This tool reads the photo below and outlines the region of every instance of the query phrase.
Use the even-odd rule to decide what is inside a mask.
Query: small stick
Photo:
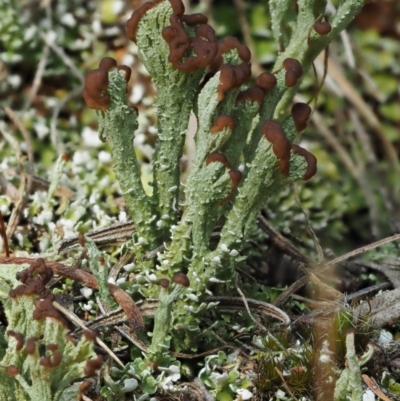
[[[5,250],[6,256],[7,258],[10,257],[10,253],[9,248],[7,236],[4,221],[3,216],[0,210],[0,233],[3,239]]]

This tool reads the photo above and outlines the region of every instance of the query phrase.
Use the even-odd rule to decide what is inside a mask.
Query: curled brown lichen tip
[[[117,67],[117,61],[113,58],[110,57],[106,57],[102,59],[99,64],[99,69],[104,69],[108,71],[109,70],[113,68]]]
[[[214,122],[214,123],[210,129],[210,133],[216,133],[221,131],[226,128],[229,128],[230,130],[234,130],[236,126],[236,122],[235,121],[231,116],[225,115],[221,115],[217,117],[217,118]]]
[[[96,333],[92,331],[88,330],[85,330],[83,333],[84,337],[89,341],[90,341],[94,342],[96,338]]]
[[[313,27],[316,32],[320,35],[326,35],[329,33],[330,33],[332,28],[330,23],[326,21],[318,21],[314,23]]]
[[[169,286],[169,280],[164,278],[163,278],[159,280],[158,283],[161,287],[166,288],[170,287]]]
[[[16,376],[20,373],[18,368],[14,365],[10,365],[9,367],[8,365],[5,371],[8,376]]]
[[[303,180],[308,180],[314,176],[316,174],[317,170],[317,160],[315,156],[307,150],[296,144],[292,144],[291,148],[293,152],[298,154],[304,157],[307,163],[307,167]]]
[[[236,103],[249,101],[247,102],[255,102],[261,105],[264,99],[264,91],[260,88],[256,86],[256,87],[249,88],[245,90],[240,92],[236,99]]]
[[[292,58],[288,58],[283,61],[283,66],[286,71],[285,74],[285,82],[286,86],[291,87],[295,86],[297,83],[298,79],[302,76],[303,72],[302,66],[301,65],[298,60]]]
[[[52,356],[44,356],[40,358],[39,364],[42,366],[49,368],[54,368],[60,365],[60,364],[62,360],[62,356],[61,352],[57,351],[55,351]]]
[[[34,336],[32,337],[31,337],[26,340],[25,351],[27,354],[32,355],[33,355],[36,349],[36,343],[39,339],[38,337]]]
[[[108,93],[104,93],[108,87],[108,70],[104,68],[99,68],[88,72],[86,76],[85,75],[84,88],[82,94],[86,104],[90,108],[95,109],[99,109],[105,111],[109,108],[110,100]]]
[[[168,59],[174,67],[184,72],[190,72],[198,69],[207,67],[215,57],[218,50],[218,46],[216,40],[215,32],[212,27],[206,24],[201,24],[195,27],[195,37],[190,37],[184,28],[178,14],[174,13],[170,18],[171,25],[164,28],[162,32],[162,36],[169,46],[170,52]],[[192,45],[194,55],[189,56],[183,61],[184,56]],[[202,21],[197,16],[196,21]]]
[[[50,295],[43,299],[38,298],[34,300],[35,309],[33,313],[33,318],[36,320],[43,320],[47,318],[52,318],[58,321],[66,327],[68,327],[68,323],[64,317],[56,310],[53,304],[54,297],[51,293]]]
[[[299,102],[294,104],[291,110],[291,114],[294,122],[296,131],[299,132],[303,131],[307,126],[307,123],[312,111],[310,106],[308,104]]]
[[[267,120],[262,126],[262,132],[265,137],[272,145],[272,149],[275,155],[279,160],[278,165],[280,170],[284,176],[289,176],[289,167],[291,144],[287,138],[280,124],[275,121],[271,120]]]
[[[126,24],[126,31],[128,39],[136,43],[136,38],[137,28],[140,20],[146,12],[154,6],[154,2],[147,2],[133,12],[131,16],[128,20]]]
[[[95,374],[97,370],[98,370],[102,367],[104,358],[103,357],[102,355],[99,355],[95,358],[91,359],[86,362],[86,365],[84,370],[84,374],[87,376],[91,376]]]
[[[235,37],[230,36],[225,38],[218,42],[218,51],[214,59],[210,65],[210,70],[214,72],[219,70],[223,63],[223,55],[233,49],[236,49],[239,57],[244,64],[248,64],[251,58],[251,54],[249,48],[238,41]]]
[[[231,167],[229,162],[225,155],[221,154],[223,153],[215,152],[213,152],[209,154],[206,160],[206,165],[208,165],[211,163],[218,162],[224,165],[225,167],[230,169]]]
[[[207,24],[208,20],[208,19],[204,14],[198,13],[197,13],[189,15],[185,14],[180,17],[180,20],[188,25],[192,26],[194,25]]]
[[[79,391],[81,394],[86,392],[91,386],[91,382],[89,380],[85,380],[80,384],[79,389]]]
[[[8,330],[6,333],[9,337],[13,337],[15,338],[17,342],[16,347],[16,351],[20,351],[22,348],[24,344],[24,337],[22,333],[19,333],[12,330]]]
[[[58,349],[58,345],[54,343],[50,343],[52,344],[49,344],[45,347],[49,350],[53,352],[57,351]]]
[[[269,72],[263,72],[256,78],[255,85],[263,90],[266,95],[269,92],[276,86],[277,82],[275,75]]]
[[[183,272],[178,272],[173,276],[172,281],[177,284],[179,284],[185,287],[189,287],[190,286],[190,282],[186,274],[182,273]]]
[[[231,189],[234,190],[240,183],[242,178],[242,174],[239,170],[235,169],[231,169],[229,172],[229,174],[231,181]]]
[[[228,90],[232,88],[239,88],[243,84],[249,81],[251,77],[251,70],[250,65],[243,63],[238,66],[234,66],[229,64],[223,64],[220,69],[220,75],[219,84],[217,88],[218,96],[218,100],[221,101],[225,98],[225,95]]]

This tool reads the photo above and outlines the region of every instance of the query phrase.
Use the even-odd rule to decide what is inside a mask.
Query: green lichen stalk
[[[47,268],[43,259],[38,259],[29,267],[18,274],[23,284],[18,286],[9,293],[10,299],[4,303],[8,324],[6,333],[8,341],[8,346],[0,364],[0,401],[59,401],[73,399],[77,399],[88,386],[81,381],[86,376],[93,375],[102,365],[102,357],[95,354],[93,345],[95,334],[88,331],[78,341],[69,335],[68,323],[57,311],[52,304],[54,297],[45,287],[46,282],[52,277],[52,270]],[[77,379],[82,379],[72,385]]]
[[[86,78],[84,96],[88,105],[99,110],[101,129],[113,142],[115,169],[131,216],[136,226],[140,242],[150,249],[163,245],[165,250],[150,262],[137,260],[136,269],[139,276],[152,274],[159,280],[171,279],[176,273],[185,273],[190,283],[189,288],[162,288],[158,285],[148,283],[138,289],[144,297],[159,297],[160,305],[155,320],[152,342],[148,358],[154,361],[154,355],[167,353],[171,343],[176,345],[182,338],[171,327],[187,332],[188,345],[192,340],[205,306],[204,297],[212,294],[218,284],[223,283],[226,291],[233,291],[236,264],[243,259],[241,251],[258,214],[272,195],[286,186],[301,179],[308,180],[316,173],[316,158],[298,145],[299,135],[306,127],[311,110],[308,105],[300,103],[294,105],[289,116],[281,105],[291,100],[303,73],[319,53],[356,15],[364,1],[343,1],[330,25],[323,14],[327,1],[298,1],[298,10],[288,1],[271,1],[274,35],[281,49],[274,73],[264,72],[251,83],[250,51],[235,38],[229,37],[217,42],[213,29],[202,14],[185,15],[181,0],[162,0],[145,4],[133,13],[127,24],[127,37],[137,44],[139,57],[151,75],[157,89],[158,135],[153,163],[153,195],[146,196],[140,183],[140,170],[131,147],[137,112],[129,108],[125,99],[126,82],[115,62],[107,69],[102,60],[96,76],[92,71]],[[178,208],[180,181],[179,161],[191,110],[196,115],[198,125],[195,137],[196,155],[185,185],[183,208]],[[221,229],[219,235],[214,234],[217,226]],[[284,110],[286,117],[280,117]]]

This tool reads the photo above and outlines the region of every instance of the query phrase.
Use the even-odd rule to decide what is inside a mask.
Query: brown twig
[[[353,257],[371,250],[391,242],[396,241],[400,239],[400,234],[395,234],[395,235],[388,237],[365,246],[363,246],[345,254],[338,257],[328,262],[322,266],[312,271],[313,274],[317,275],[321,273],[326,270],[326,269]],[[306,284],[310,281],[308,276],[303,276],[298,280],[294,283],[281,294],[277,298],[274,303],[275,306],[278,306],[284,303],[290,298],[291,294],[296,292]]]
[[[5,226],[3,216],[0,210],[0,233],[3,239],[4,247],[5,249],[6,257],[8,257],[10,256],[10,252],[8,242]]]
[[[28,166],[27,181],[26,196],[30,193],[32,186],[33,175],[34,165],[33,167],[34,160],[32,143],[31,138],[29,133],[15,112],[6,106],[4,110],[6,114],[11,120],[15,125],[21,133],[25,142],[28,158]]]
[[[287,239],[269,223],[267,219],[263,216],[259,214],[258,219],[259,227],[269,235],[272,242],[283,252],[297,260],[302,262],[308,265],[312,264],[312,260],[303,254]]]
[[[292,397],[295,401],[299,401],[298,400],[294,395],[287,384],[283,376],[283,375],[277,367],[275,365],[275,368],[274,368],[276,372],[280,378],[284,387],[286,390]]]
[[[138,307],[129,295],[119,287],[109,283],[108,286],[111,294],[124,311],[127,316],[129,321],[135,329],[144,329],[144,325],[143,318]],[[91,274],[83,270],[70,267],[60,263],[50,261],[46,261],[46,265],[52,269],[54,274],[71,279],[75,281],[80,282],[89,287],[95,289],[99,288],[96,278]],[[13,257],[8,258],[0,257],[0,264],[17,264],[32,263],[35,259],[31,258]]]

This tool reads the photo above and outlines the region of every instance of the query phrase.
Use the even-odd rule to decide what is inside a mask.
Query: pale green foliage
[[[210,294],[215,283],[224,283],[228,288],[232,287],[236,263],[242,260],[240,252],[257,215],[268,199],[285,186],[303,178],[307,164],[302,156],[291,153],[290,174],[286,178],[280,171],[271,145],[262,135],[263,122],[277,115],[277,107],[287,90],[284,69],[276,74],[277,84],[267,95],[260,108],[255,99],[234,103],[239,92],[249,86],[229,89],[222,101],[218,99],[219,71],[200,89],[199,84],[206,71],[201,68],[189,73],[174,68],[168,60],[169,49],[161,34],[163,29],[168,26],[172,8],[167,0],[148,10],[140,20],[136,34],[139,57],[151,75],[158,92],[158,135],[153,162],[153,193],[149,196],[145,194],[140,179],[140,173],[132,146],[135,126],[135,111],[128,108],[125,98],[125,84],[122,74],[113,69],[109,73],[109,92],[111,100],[109,110],[99,113],[101,130],[104,137],[110,137],[114,151],[114,167],[132,219],[136,225],[135,249],[138,256],[165,242],[165,252],[158,255],[158,261],[154,264],[148,261],[136,264],[137,273],[155,274],[159,278],[170,278],[175,272],[186,271],[190,281],[189,296],[179,300],[171,315],[156,322],[152,342],[152,352],[160,348],[169,333],[170,324],[180,324],[180,328],[196,328],[197,315],[203,308],[200,300],[206,293]],[[311,2],[301,2],[297,23],[284,41],[287,49],[280,55],[278,69],[285,57],[298,57],[307,68],[311,60],[353,17],[362,2],[345,2],[340,10],[354,3],[345,20],[338,14],[332,34],[321,36],[310,32],[320,10],[313,10]],[[180,188],[179,163],[191,109],[197,116],[196,155],[184,189],[185,197],[182,218],[178,218],[178,196]],[[229,170],[220,163],[206,163],[207,156],[215,150],[226,155],[232,168],[243,170],[243,178],[237,190],[232,190]],[[236,124],[235,129],[225,128],[210,135],[210,130],[217,117],[223,114],[233,116]],[[295,142],[297,135],[291,115],[281,123],[288,139]],[[234,49],[224,55],[224,63],[240,65],[238,52]],[[211,236],[216,224],[222,224],[219,242],[210,248]],[[143,296],[155,296],[159,290],[155,285],[139,288]],[[282,38],[278,35],[280,21],[275,21],[273,29],[278,43]],[[160,304],[165,302],[165,313],[171,313],[171,300],[161,299]],[[273,10],[286,6],[283,2],[272,5]],[[193,29],[185,25],[187,33],[193,37]],[[325,3],[318,6],[324,10]]]
[[[11,330],[22,335],[25,342],[20,350],[16,350],[17,342],[15,336],[8,336],[8,346],[0,364],[0,401],[31,401],[42,400],[46,401],[71,400],[76,399],[78,395],[79,385],[70,386],[72,382],[85,376],[85,369],[87,361],[96,356],[93,347],[93,340],[84,336],[76,343],[67,338],[68,330],[65,324],[56,319],[48,317],[41,320],[32,319],[35,308],[34,301],[37,295],[35,294],[30,296],[24,295],[9,299],[4,304],[8,323],[7,332]],[[62,353],[62,362],[56,367],[44,366],[40,364],[42,357],[41,348],[45,349],[45,356],[53,358],[56,352]],[[33,337],[37,337],[35,351],[28,354],[26,350],[26,340]],[[5,369],[9,366],[15,366],[20,371],[15,377],[7,375]],[[45,348],[51,344],[57,346],[57,352]]]

